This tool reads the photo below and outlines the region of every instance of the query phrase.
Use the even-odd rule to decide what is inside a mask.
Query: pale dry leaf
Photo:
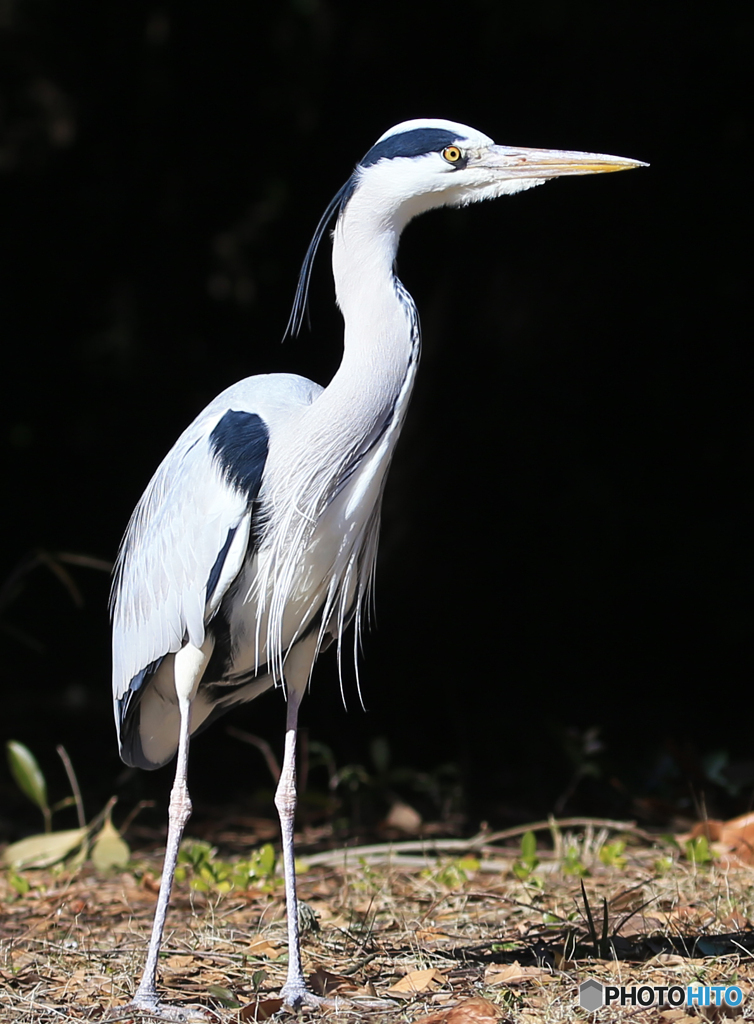
[[[2,854],[2,861],[17,870],[28,868],[44,868],[58,863],[80,846],[87,836],[88,828],[79,828],[70,830],[34,835],[21,840],[8,846]]]
[[[534,979],[539,979],[543,977],[551,978],[550,972],[541,968],[532,966],[528,967],[520,965],[519,961],[515,961],[510,965],[489,965],[485,971],[485,983],[489,985],[513,985]]]
[[[418,929],[415,933],[415,937],[417,942],[423,945],[431,943],[436,943],[442,941],[448,941],[449,937],[446,931],[436,928],[426,928],[424,929]]]
[[[401,801],[396,801],[392,805],[384,823],[386,826],[398,829],[407,833],[415,834],[421,829],[422,823],[422,817],[413,807]]]
[[[391,994],[402,996],[408,996],[429,991],[444,983],[444,977],[437,969],[423,969],[410,971],[402,978],[387,990]]]
[[[113,868],[124,868],[130,858],[130,850],[108,817],[94,842],[91,854],[92,861],[97,869],[103,872]]]
[[[263,938],[258,938],[250,943],[248,950],[250,954],[256,957],[265,957],[269,959],[276,959],[284,951],[284,947],[276,943]]]
[[[174,971],[185,971],[186,969],[196,967],[196,961],[194,956],[182,954],[175,954],[167,957],[161,963]]]

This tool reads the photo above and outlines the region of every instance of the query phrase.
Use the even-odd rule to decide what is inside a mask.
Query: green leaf
[[[26,895],[30,890],[31,886],[29,880],[12,870],[8,870],[7,878],[9,883],[16,892],[21,896]]]
[[[213,984],[207,986],[207,992],[220,1002],[222,1006],[230,1008],[240,1008],[242,1005],[235,996],[232,991],[219,985]]]
[[[41,868],[50,866],[62,860],[82,844],[88,833],[87,827],[71,830],[41,834],[28,837],[8,846],[3,853],[2,858],[3,862],[18,870],[26,868]]]
[[[8,741],[6,745],[7,759],[12,776],[23,793],[44,812],[48,809],[46,782],[43,774],[34,756],[26,746],[16,741]]]
[[[536,861],[536,850],[537,848],[535,835],[533,831],[528,831],[522,836],[521,843],[521,859],[525,862]]]
[[[714,858],[706,836],[702,835],[692,839],[688,840],[685,845],[686,855],[691,862],[697,865],[703,865],[711,863]]]

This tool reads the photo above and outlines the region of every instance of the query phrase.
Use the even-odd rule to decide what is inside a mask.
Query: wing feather
[[[176,653],[187,640],[198,648],[204,643],[206,622],[240,569],[249,539],[253,499],[258,491],[264,462],[259,460],[252,499],[247,488],[229,480],[226,469],[212,448],[211,435],[223,417],[216,415],[192,424],[164,459],[137,506],[123,540],[117,562],[112,601],[113,629],[113,688],[115,700],[122,698],[134,678],[147,666],[170,653]],[[217,575],[208,596],[211,574]],[[219,566],[218,558],[225,549],[225,557]]]

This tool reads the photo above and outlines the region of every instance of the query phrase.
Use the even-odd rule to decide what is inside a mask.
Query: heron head
[[[635,160],[601,154],[504,146],[496,145],[491,138],[468,126],[445,120],[425,119],[404,122],[387,131],[368,152],[358,165],[352,179],[352,191],[365,186],[393,204],[404,222],[424,210],[446,205],[462,205],[517,192],[544,183],[549,178],[623,170],[645,165]]]
[[[440,119],[418,119],[400,123],[383,134],[366,154],[331,202],[320,220],[305,257],[286,333],[297,334],[303,320],[312,265],[319,244],[333,218],[343,218],[358,195],[359,218],[392,236],[395,246],[405,224],[415,216],[429,209],[448,205],[459,206],[525,190],[555,177],[623,170],[647,165],[632,159],[592,153],[499,146],[483,133],[462,124]]]

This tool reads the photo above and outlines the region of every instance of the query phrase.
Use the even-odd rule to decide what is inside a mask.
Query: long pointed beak
[[[641,161],[610,155],[570,151],[548,150],[502,146],[494,145],[480,152],[478,158],[469,161],[480,167],[499,171],[512,178],[534,178],[542,180],[565,175],[581,175],[626,170],[650,165]]]

